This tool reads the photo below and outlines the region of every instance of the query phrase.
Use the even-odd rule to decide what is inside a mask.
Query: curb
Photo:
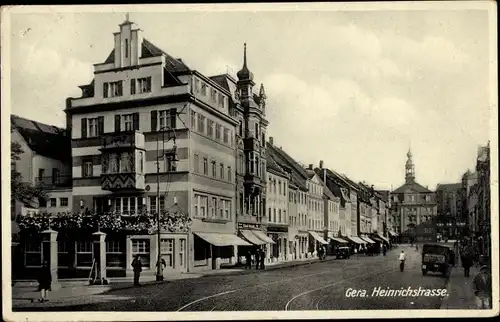
[[[147,286],[168,283],[178,280],[182,280],[215,276],[221,276],[244,275],[257,274],[263,272],[262,270],[247,270],[245,271],[227,272],[223,273],[213,274],[204,274],[200,273],[201,276],[186,276],[182,278],[169,280],[167,278],[163,281],[149,281],[141,283],[141,286]],[[321,261],[316,259],[316,260],[307,261],[295,263],[290,265],[282,266],[270,266],[263,271],[275,270],[288,268],[293,267],[303,266],[310,265],[315,263],[335,261],[335,257],[332,258],[328,258]],[[123,290],[130,289],[138,287],[131,284],[127,284],[120,286],[112,287],[118,284],[108,284],[109,288],[101,293],[93,294],[94,295],[99,295],[104,294],[111,291],[118,290]],[[72,296],[57,300],[53,300],[55,306],[64,306],[64,299],[70,299],[72,300],[81,298],[85,298],[89,296],[88,294],[83,295]],[[39,307],[35,304],[34,306],[32,303],[23,303],[20,305],[15,305],[13,302],[12,308],[23,309],[28,308]],[[29,301],[28,297],[25,301]],[[92,286],[88,286],[89,288],[94,287]],[[24,299],[20,301],[24,301]]]
[[[243,275],[247,275],[260,273],[264,271],[266,271],[282,269],[295,267],[309,265],[315,263],[334,261],[336,259],[334,258],[327,258],[329,259],[321,260],[323,261],[318,260],[299,262],[294,264],[282,266],[276,265],[267,266],[264,270],[259,270],[255,269],[251,270],[245,270],[241,271],[231,272],[212,274],[205,274],[200,277],[220,276]]]

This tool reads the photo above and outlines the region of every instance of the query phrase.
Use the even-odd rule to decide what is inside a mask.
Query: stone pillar
[[[52,278],[52,282],[51,286],[52,290],[58,290],[61,286],[58,281],[58,251],[57,238],[58,232],[53,230],[49,228],[49,229],[42,232],[42,239],[43,261],[46,261],[50,269]]]
[[[93,238],[93,252],[95,260],[95,268],[94,266],[96,276],[95,280],[88,281],[93,285],[108,285],[109,281],[107,280],[106,271],[106,245],[105,241],[106,237],[106,234],[100,231],[98,231],[92,234]]]

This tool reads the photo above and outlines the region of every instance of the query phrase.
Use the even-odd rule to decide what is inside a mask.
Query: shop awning
[[[377,236],[379,237],[387,243],[390,243],[389,239],[388,239],[385,237],[379,234]]]
[[[267,243],[265,242],[255,235],[253,231],[251,230],[240,230],[241,233],[246,240],[255,245],[263,245]]]
[[[257,230],[253,230],[255,231],[252,231],[258,238],[265,242],[265,244],[275,244],[274,240],[266,235],[266,234],[261,231]]]
[[[376,243],[368,237],[366,236],[360,236],[360,238],[368,243],[372,244]]]
[[[214,246],[251,246],[251,244],[245,241],[237,236],[232,234],[214,233],[205,233],[193,232],[198,236]]]
[[[332,237],[332,239],[340,243],[347,243],[349,242],[341,238],[337,237]]]
[[[376,242],[382,243],[385,241],[377,236],[379,235],[377,235],[373,234],[369,237]]]
[[[328,244],[328,242],[327,242],[320,236],[319,235],[319,234],[313,231],[309,231],[309,233],[314,239],[322,244]]]
[[[389,231],[389,233],[392,237],[396,237],[399,235],[395,232],[391,231]]]
[[[348,238],[354,242],[358,244],[366,244],[367,242],[356,236],[349,236]]]

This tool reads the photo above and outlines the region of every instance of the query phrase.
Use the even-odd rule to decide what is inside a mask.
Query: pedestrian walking
[[[245,265],[245,269],[251,269],[252,260],[251,255],[251,254],[250,250],[248,250],[245,256],[246,260]]]
[[[142,264],[139,255],[136,255],[131,265],[133,267],[134,279],[134,285],[136,286],[140,286],[139,282],[141,271],[142,273]]]
[[[264,250],[262,249],[260,249],[260,269],[263,270],[264,270],[265,266],[265,260],[266,254]]]
[[[260,251],[258,248],[255,253],[255,265],[257,270],[259,269],[260,259]]]
[[[473,267],[473,259],[470,253],[464,253],[461,258],[462,264],[463,269],[464,267],[464,275],[465,277],[469,277],[470,275],[470,269],[472,265]]]
[[[383,247],[383,256],[387,256],[386,255],[387,250],[385,244]]]
[[[488,265],[482,265],[479,272],[475,277],[473,281],[473,285],[474,293],[476,297],[476,309],[491,309],[492,287],[491,273]]]
[[[48,265],[47,261],[44,261],[40,270],[38,274],[38,279],[37,277],[38,283],[39,283],[38,288],[40,292],[40,297],[39,302],[44,303],[42,302],[48,301],[47,296],[48,298],[48,293],[51,288],[52,280],[52,276],[51,271]]]

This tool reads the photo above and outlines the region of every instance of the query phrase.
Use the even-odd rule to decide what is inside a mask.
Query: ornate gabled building
[[[431,241],[436,239],[436,234],[435,227],[429,223],[434,222],[437,214],[436,198],[434,192],[416,182],[415,167],[412,158],[412,154],[410,149],[407,154],[407,160],[405,166],[405,183],[390,193],[391,211],[393,229],[396,233],[400,234],[401,240],[409,242],[412,241]]]
[[[195,271],[220,268],[222,263],[235,263],[238,246],[250,244],[236,235],[237,210],[255,217],[262,213],[265,191],[263,182],[265,163],[262,158],[262,142],[257,134],[248,129],[257,123],[259,136],[267,124],[263,118],[262,107],[254,102],[252,94],[252,75],[246,66],[246,58],[237,85],[239,98],[235,106],[233,97],[234,93],[214,80],[189,67],[183,61],[168,54],[143,37],[140,29],[127,18],[114,35],[114,48],[104,63],[94,64],[94,78],[90,84],[81,86],[82,96],[77,98],[68,98],[66,111],[68,127],[71,131],[73,190],[73,211],[92,210],[99,212],[111,212],[129,217],[141,211],[152,212],[166,210],[187,213],[193,222],[189,230],[170,232],[162,231],[160,240],[153,234],[120,235],[106,236],[106,261],[108,275],[120,276],[131,273],[132,256],[140,254],[145,274],[154,272],[159,253],[166,263],[166,270],[182,271]],[[72,261],[63,265],[87,275],[92,263],[92,240],[86,238],[69,242]],[[237,180],[243,172],[249,195],[245,198],[236,197]],[[237,167],[237,151],[246,151],[242,166]]]

